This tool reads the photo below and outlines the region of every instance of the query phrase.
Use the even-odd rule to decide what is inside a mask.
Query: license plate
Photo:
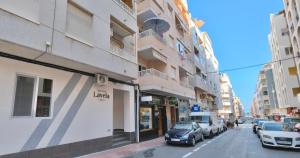
[[[277,141],[277,143],[287,145],[291,145],[291,142],[287,141]]]
[[[171,139],[171,141],[178,142],[181,140],[179,139]]]

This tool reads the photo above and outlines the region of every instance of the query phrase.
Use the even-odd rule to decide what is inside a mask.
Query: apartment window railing
[[[168,80],[168,76],[167,74],[153,68],[145,70],[139,72],[139,77],[154,76],[158,77],[162,79]]]
[[[119,6],[125,10],[125,11],[134,16],[136,15],[134,7],[132,8],[125,3],[121,0],[112,0],[115,2],[118,4],[119,4]]]
[[[139,38],[142,38],[150,36],[154,36],[156,39],[165,44],[167,44],[166,40],[163,38],[163,35],[159,35],[158,33],[151,29],[144,31],[140,33],[139,34]]]
[[[136,55],[135,52],[134,48],[130,49],[122,49],[118,47],[111,47],[110,50],[113,54],[118,54],[116,55],[124,56],[128,55],[135,56]]]

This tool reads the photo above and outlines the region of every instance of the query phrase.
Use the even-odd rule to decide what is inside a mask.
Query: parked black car
[[[197,123],[193,122],[178,122],[180,123],[176,123],[165,135],[165,140],[167,144],[186,144],[194,146],[198,141],[202,141],[204,140],[204,136],[202,132],[202,129]]]

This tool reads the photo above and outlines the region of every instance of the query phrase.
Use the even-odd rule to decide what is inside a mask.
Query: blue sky
[[[205,25],[201,29],[201,31],[205,31],[209,33],[213,43],[213,47],[220,64],[220,70],[263,63],[267,62],[271,60],[271,54],[267,36],[270,30],[270,14],[274,13],[275,14],[283,9],[283,0],[188,0],[189,8],[194,18],[200,19],[205,21]],[[244,104],[247,111],[249,111],[253,97],[258,74],[260,67],[236,71],[228,72],[234,89],[237,96],[239,96]]]

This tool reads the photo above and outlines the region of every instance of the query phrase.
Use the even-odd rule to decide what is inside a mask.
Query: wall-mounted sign
[[[194,112],[200,112],[201,110],[201,108],[198,104],[194,104],[192,107],[191,111]]]
[[[102,90],[95,90],[93,96],[93,97],[97,98],[101,101],[104,101],[110,98],[110,96],[106,91]]]
[[[149,102],[153,100],[152,96],[142,96],[141,99],[142,102]]]

